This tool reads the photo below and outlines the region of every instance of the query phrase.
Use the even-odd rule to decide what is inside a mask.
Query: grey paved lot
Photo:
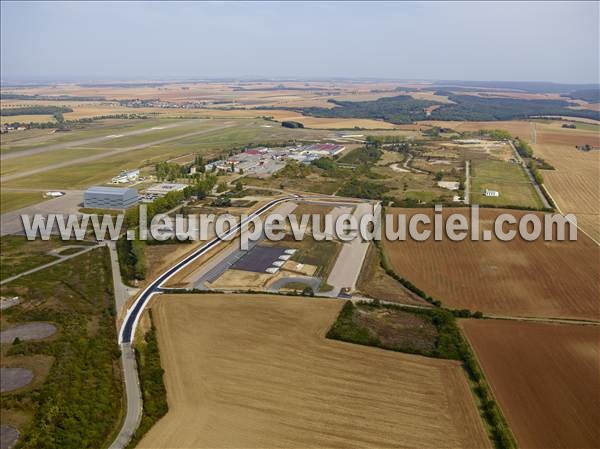
[[[327,283],[334,287],[333,293],[337,295],[342,288],[347,288],[354,289],[368,248],[369,242],[365,242],[360,237],[343,244],[334,266],[331,271],[327,280]],[[364,214],[373,214],[378,217],[379,206],[375,212],[372,205],[368,203],[361,203],[354,209],[354,215],[359,222]]]
[[[0,343],[12,343],[16,337],[23,341],[43,339],[56,333],[57,329],[55,325],[48,323],[41,322],[37,323],[29,323],[15,326],[0,332]]]
[[[21,218],[21,214],[30,214],[33,220],[33,214],[41,214],[46,217],[48,213],[62,214],[77,213],[78,209],[83,202],[83,195],[84,191],[80,190],[66,190],[64,196],[46,201],[14,211],[0,215],[0,235],[19,234],[24,234],[24,230]]]
[[[23,387],[29,384],[33,379],[33,372],[24,368],[4,368],[0,368],[0,392],[2,393],[12,391]]]
[[[19,434],[18,430],[11,426],[1,425],[0,428],[0,449],[12,449],[18,440]]]
[[[241,258],[230,267],[233,269],[263,273],[268,268],[272,266],[273,262],[279,260],[279,257],[285,254],[285,249],[287,248],[261,246],[259,245],[250,250]]]

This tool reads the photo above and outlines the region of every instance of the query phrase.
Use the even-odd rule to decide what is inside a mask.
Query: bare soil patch
[[[559,325],[493,320],[467,320],[461,323],[471,343],[520,447],[525,448],[597,448],[600,441],[600,362],[600,328],[593,326]]]
[[[3,393],[13,391],[21,388],[32,382],[33,378],[33,373],[30,369],[16,367],[14,368],[6,368],[2,367],[0,370],[0,392]]]
[[[0,428],[0,449],[11,449],[16,443],[18,439],[19,435],[18,430],[11,426],[1,425]]]
[[[49,323],[37,322],[22,324],[3,330],[0,334],[0,343],[12,343],[17,338],[23,341],[44,339],[51,336],[57,332],[57,329],[55,325]]]

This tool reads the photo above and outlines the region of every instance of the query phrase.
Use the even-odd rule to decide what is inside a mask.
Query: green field
[[[23,192],[2,190],[0,194],[0,213],[4,213],[23,208],[44,201],[44,199],[41,192]]]
[[[52,237],[47,241],[37,239],[33,241],[29,241],[23,236],[17,236],[7,235],[0,238],[0,280],[4,279],[32,269],[53,261],[58,258],[47,253],[53,250],[58,249],[66,245],[75,244],[71,241],[63,241],[56,237]],[[86,241],[77,241],[76,245],[92,245],[94,242]],[[68,255],[64,251],[61,255]],[[78,247],[77,252],[82,251]]]
[[[1,175],[5,176],[18,173],[24,171],[32,170],[45,167],[51,164],[55,164],[89,156],[101,154],[108,151],[104,149],[82,148],[70,148],[63,149],[6,160],[1,163]]]
[[[491,205],[501,207],[508,206],[512,206],[532,208],[543,208],[543,205],[528,177],[521,165],[509,162],[489,160],[476,160],[472,162],[471,177],[471,204]],[[485,189],[495,190],[499,192],[500,197],[486,197],[484,194]]]
[[[0,151],[3,153],[18,151],[51,145],[71,142],[84,139],[92,138],[133,131],[157,126],[161,126],[178,121],[174,119],[137,119],[133,120],[121,119],[108,119],[93,122],[88,124],[78,125],[77,128],[67,132],[56,132],[52,129],[33,129],[3,134],[0,139]]]
[[[417,201],[430,202],[442,198],[449,202],[452,198],[454,193],[446,189],[438,187],[433,179],[432,175],[407,172],[396,172],[388,166],[375,166],[370,170],[382,179],[373,179],[372,182],[385,185],[389,190],[388,195],[398,200],[412,199]]]
[[[8,160],[3,165],[3,175],[16,173],[29,169],[41,168],[48,164],[64,162],[71,158],[78,158],[104,151],[118,149],[121,145],[130,147],[147,143],[166,138],[176,138],[172,141],[116,154],[100,159],[46,171],[3,183],[4,187],[24,188],[34,186],[46,189],[83,189],[93,184],[106,183],[121,170],[135,168],[151,167],[157,162],[171,159],[194,153],[201,153],[207,158],[215,157],[231,149],[268,143],[286,142],[291,140],[302,139],[310,140],[329,135],[329,131],[315,130],[292,130],[274,125],[269,128],[264,127],[265,123],[272,123],[259,119],[223,119],[219,120],[187,120],[185,125],[175,128],[160,130],[129,137],[114,139],[77,148],[51,151],[46,153]],[[230,127],[179,138],[177,136],[226,125]],[[152,120],[153,126],[159,126],[164,123]],[[111,134],[115,131],[105,129],[104,133]],[[166,123],[173,122],[167,119]]]

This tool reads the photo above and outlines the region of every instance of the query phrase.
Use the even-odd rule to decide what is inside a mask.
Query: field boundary
[[[432,358],[453,359],[458,359],[465,373],[488,436],[496,449],[517,449],[516,440],[490,386],[470,344],[462,329],[457,323],[454,311],[442,308],[421,309],[417,312],[413,309],[399,305],[385,304],[379,302],[363,303],[375,308],[385,308],[399,310],[409,313],[419,313],[427,315],[443,314],[437,320],[436,327],[439,333],[439,338],[447,347],[441,352],[433,352],[429,354],[421,351],[408,351],[403,348],[393,348],[382,345],[377,337],[369,336],[368,332],[353,322],[352,315],[356,306],[350,301],[346,301],[326,335],[330,339],[342,341],[352,344],[356,344]],[[345,325],[347,330],[341,330]],[[453,348],[457,354],[452,353]]]

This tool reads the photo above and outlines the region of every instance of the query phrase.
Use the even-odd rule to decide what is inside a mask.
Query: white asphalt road
[[[356,238],[351,241],[344,243],[334,266],[331,271],[327,280],[328,284],[334,287],[332,294],[337,295],[342,288],[354,289],[356,285],[369,244],[369,241],[364,241],[360,238]],[[360,203],[355,208],[354,215],[358,222],[366,214],[373,214],[378,221],[380,217],[380,204],[374,206],[368,203]]]

